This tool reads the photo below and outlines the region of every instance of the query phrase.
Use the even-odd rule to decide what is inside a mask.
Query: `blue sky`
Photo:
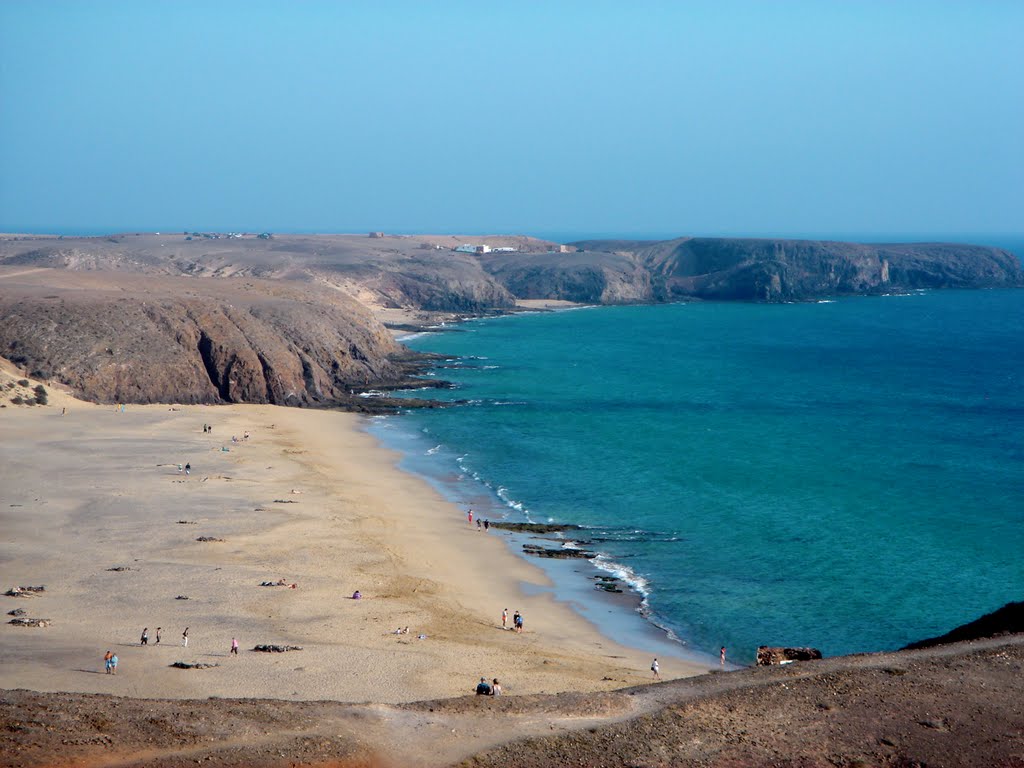
[[[8,2],[0,4],[0,231],[220,230],[565,233],[806,235],[1016,233],[1024,232],[1024,2],[838,2],[566,2],[556,3],[422,2]]]

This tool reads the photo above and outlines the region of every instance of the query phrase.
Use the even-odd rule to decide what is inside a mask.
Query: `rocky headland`
[[[266,403],[303,406],[326,405],[368,409],[390,405],[358,396],[366,390],[424,384],[414,377],[417,360],[395,341],[391,329],[412,329],[471,316],[514,311],[518,300],[548,300],[606,304],[692,300],[799,301],[828,296],[897,292],[918,289],[1012,287],[1024,285],[1020,260],[998,248],[952,244],[869,245],[819,241],[687,238],[664,241],[583,241],[566,246],[525,237],[278,235],[228,237],[205,232],[77,238],[0,236],[0,353],[28,374],[69,387],[80,397],[99,402]],[[480,244],[478,254],[455,249],[466,243]]]

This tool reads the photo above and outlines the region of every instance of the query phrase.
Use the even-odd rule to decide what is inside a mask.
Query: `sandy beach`
[[[47,691],[96,692],[148,698],[252,697],[392,703],[468,694],[479,677],[499,678],[506,694],[613,689],[650,680],[650,655],[612,643],[576,613],[547,594],[524,595],[523,585],[544,584],[543,571],[510,553],[498,532],[482,533],[467,523],[463,510],[439,497],[424,481],[395,469],[397,456],[379,447],[354,414],[263,406],[107,406],[88,404],[51,390],[50,405],[0,409],[0,478],[3,530],[0,546],[0,587],[46,585],[35,597],[0,597],[4,613],[21,608],[27,617],[53,620],[43,629],[0,625],[0,687]],[[707,668],[663,657],[662,678],[699,674]],[[524,613],[524,633],[501,629],[501,608]],[[262,654],[251,649],[258,644],[302,646],[302,651]],[[103,655],[110,649],[121,659],[116,676],[104,674]],[[178,661],[219,665],[190,671],[170,667]],[[230,655],[232,637],[239,641],[240,654]],[[189,645],[182,648],[182,631],[189,627]],[[139,644],[143,628],[148,628],[148,646]],[[283,579],[288,586],[259,586]]]

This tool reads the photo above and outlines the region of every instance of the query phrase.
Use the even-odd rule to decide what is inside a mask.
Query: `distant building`
[[[490,252],[491,250],[490,246],[486,245],[480,245],[476,246],[475,253],[480,254],[484,254]]]
[[[486,253],[490,251],[490,247],[485,245],[463,244],[458,246],[454,249],[456,252],[471,253],[475,254],[478,253]]]
[[[567,253],[572,252],[573,249],[570,246],[558,244],[560,245],[554,245],[551,249],[552,252],[559,253]]]
[[[518,248],[507,246],[505,247],[500,247],[492,248],[493,252],[517,252]]]
[[[265,232],[260,234],[257,236],[259,239],[264,239],[266,240],[273,239],[273,235],[269,232]]]
[[[368,237],[373,238],[382,238],[385,236],[383,232],[375,231],[369,233]]]

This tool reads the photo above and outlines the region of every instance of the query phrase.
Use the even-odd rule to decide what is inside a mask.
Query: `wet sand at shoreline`
[[[1,410],[0,477],[3,531],[0,547],[0,587],[46,584],[46,592],[31,598],[0,597],[4,612],[24,607],[27,617],[52,619],[44,629],[0,625],[0,687],[174,698],[216,696],[399,702],[466,694],[481,676],[500,678],[506,694],[605,690],[650,680],[648,653],[619,646],[549,594],[524,594],[521,584],[544,584],[544,572],[510,553],[498,534],[477,532],[459,508],[441,499],[424,481],[395,469],[396,458],[361,430],[360,416],[266,406],[128,406],[125,411],[83,403],[53,392],[50,406]],[[662,678],[702,673],[707,667],[663,657]],[[500,629],[500,611],[523,611],[527,630],[521,635]],[[298,645],[302,651],[266,654],[251,651],[255,644]],[[104,675],[102,657],[109,648],[121,657],[117,676]],[[175,661],[220,665],[196,671],[170,668]],[[258,586],[283,579],[298,588]],[[240,655],[229,655],[232,636],[239,638]],[[149,627],[149,646],[138,644],[143,627]],[[181,632],[189,626],[189,648],[181,647]],[[191,474],[179,472],[177,464],[191,463]],[[409,634],[391,634],[408,625]]]

